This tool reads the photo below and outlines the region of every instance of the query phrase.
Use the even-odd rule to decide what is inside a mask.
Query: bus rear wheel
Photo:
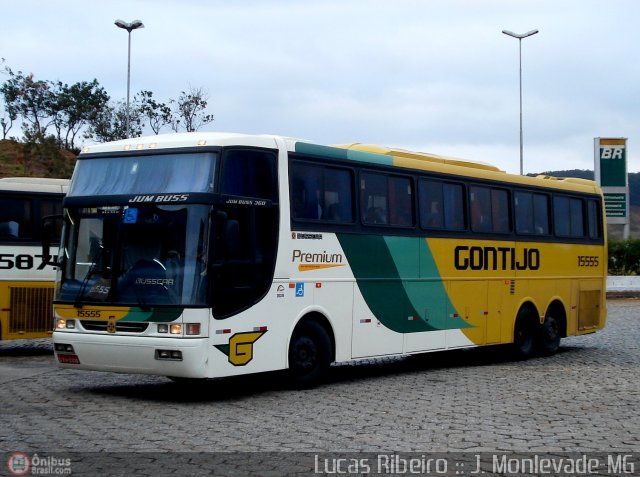
[[[539,343],[540,350],[542,354],[547,356],[555,354],[558,351],[561,339],[560,325],[556,319],[551,315],[547,315],[541,328]]]
[[[514,331],[513,351],[516,359],[525,360],[532,356],[536,348],[537,337],[538,333],[536,331],[537,323],[535,315],[529,308],[522,308],[518,313],[515,324]]]
[[[331,342],[324,328],[316,322],[312,321],[306,321],[299,324],[294,333],[290,343],[288,356],[290,373],[293,384],[300,388],[310,388],[316,386],[327,374],[331,361]]]

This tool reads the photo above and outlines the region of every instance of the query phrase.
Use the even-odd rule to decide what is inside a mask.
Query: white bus
[[[69,180],[24,177],[0,178],[0,340],[51,337],[53,328],[53,287],[55,271],[52,265],[48,264],[50,257],[44,257],[41,252],[42,224],[42,216],[62,214],[62,200],[68,184]]]
[[[65,221],[58,259],[61,268],[56,283],[54,348],[60,366],[79,369],[163,375],[176,378],[209,378],[287,369],[303,387],[319,381],[332,362],[496,344],[511,343],[520,357],[557,351],[561,337],[594,332],[605,325],[606,246],[601,190],[590,180],[511,176],[492,166],[419,153],[356,144],[330,147],[284,137],[213,133],[191,133],[140,138],[87,147],[79,157],[64,204]]]

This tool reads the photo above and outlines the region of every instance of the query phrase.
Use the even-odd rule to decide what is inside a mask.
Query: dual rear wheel
[[[516,318],[514,333],[513,351],[517,359],[527,359],[534,355],[537,351],[544,355],[551,355],[557,352],[559,348],[561,337],[560,325],[558,321],[551,313],[547,313],[544,322],[540,325],[535,313],[531,308],[524,307],[519,312]]]

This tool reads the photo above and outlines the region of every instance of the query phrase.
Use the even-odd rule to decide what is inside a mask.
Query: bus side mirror
[[[42,248],[43,262],[48,265],[58,267],[57,257],[51,255],[50,251],[51,247],[51,243],[60,243],[60,236],[58,231],[61,230],[61,226],[64,219],[63,215],[53,215],[51,216],[46,216],[42,218]]]

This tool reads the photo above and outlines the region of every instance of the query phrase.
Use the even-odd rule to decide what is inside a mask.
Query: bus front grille
[[[9,333],[47,333],[52,332],[53,324],[53,286],[49,287],[16,287],[10,286],[10,306]]]
[[[116,322],[116,332],[143,333],[148,328],[149,324],[142,322]],[[108,324],[106,321],[101,321],[81,320],[80,322],[83,328],[88,331],[99,331],[106,332]]]

